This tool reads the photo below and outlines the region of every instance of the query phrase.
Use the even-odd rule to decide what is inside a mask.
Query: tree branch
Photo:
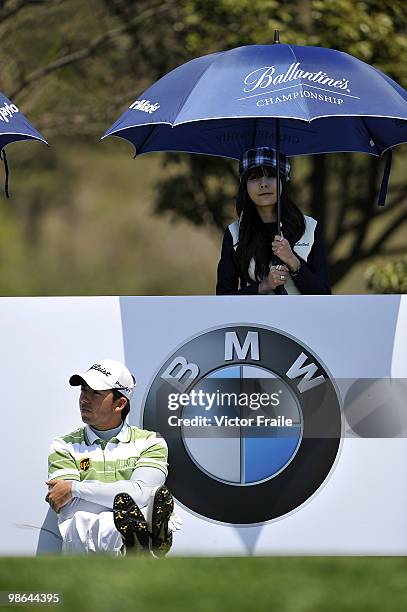
[[[407,196],[407,190],[403,190],[397,197],[393,199],[392,203],[387,205],[377,212],[372,216],[371,220],[375,220],[386,215],[394,210],[394,209],[399,207],[401,202],[405,200]],[[343,233],[350,232],[358,229],[360,221],[356,221],[343,226]]]
[[[159,6],[152,7],[147,9],[126,24],[111,30],[93,39],[87,46],[65,55],[54,60],[47,65],[32,72],[22,80],[22,81],[10,94],[10,98],[14,98],[34,82],[57,70],[89,57],[97,51],[103,45],[110,42],[119,36],[125,33],[137,24],[137,25],[150,18],[171,8],[171,3],[167,2]]]
[[[367,185],[367,192],[364,198],[360,199],[363,203],[362,216],[355,233],[353,244],[351,248],[352,257],[354,256],[357,258],[359,254],[363,254],[363,244],[366,238],[370,223],[371,220],[374,215],[374,209],[373,204],[376,187],[375,189],[377,175],[378,171],[376,162],[373,158],[369,160],[368,167],[368,175],[369,179]]]
[[[1,3],[0,12],[0,23],[4,23],[8,19],[16,14],[26,7],[30,5],[37,5],[44,4],[49,2],[49,0],[12,0],[6,3]]]
[[[380,253],[383,256],[394,256],[405,255],[406,251],[405,247],[400,245],[399,247],[390,248],[381,250]]]
[[[352,164],[352,157],[348,155],[342,159],[342,165],[340,169],[341,181],[343,188],[341,195],[339,197],[338,211],[336,215],[336,227],[332,238],[328,244],[328,250],[334,247],[340,238],[347,230],[343,227],[345,219],[345,212],[347,207],[348,199],[347,195],[349,192],[349,186]]]
[[[331,270],[333,283],[335,284],[345,276],[350,268],[350,267],[367,259],[372,256],[380,254],[385,255],[392,254],[390,248],[386,248],[385,242],[391,235],[403,223],[407,220],[407,209],[393,221],[373,244],[367,249],[361,250],[350,256],[339,259],[331,265]]]
[[[382,252],[385,242],[395,230],[399,228],[407,219],[407,209],[393,221],[379,237],[370,247],[365,253],[366,253],[364,258],[370,257],[372,255]]]

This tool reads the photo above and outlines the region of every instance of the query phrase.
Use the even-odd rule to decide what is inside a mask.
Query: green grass
[[[266,612],[344,612],[352,610],[360,612],[384,612],[405,610],[407,605],[407,558],[347,558],[312,557],[236,558],[172,558],[164,560],[88,556],[68,558],[55,557],[31,558],[0,558],[0,590],[60,592],[64,598],[63,610],[101,611],[122,610],[180,612],[219,612],[224,610]]]

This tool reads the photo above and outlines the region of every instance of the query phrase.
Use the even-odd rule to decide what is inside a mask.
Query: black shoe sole
[[[174,509],[174,499],[166,486],[162,486],[155,492],[152,519],[152,532],[151,536],[152,544],[152,549],[155,554],[159,556],[165,555],[171,547],[172,543],[172,532],[168,531],[168,521]]]
[[[135,537],[142,548],[149,551],[149,535],[147,523],[141,511],[129,494],[125,493],[121,493],[115,496],[113,506],[114,524],[122,536],[123,542],[128,550],[135,546]]]

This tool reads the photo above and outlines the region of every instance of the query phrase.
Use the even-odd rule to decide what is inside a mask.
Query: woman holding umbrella
[[[275,150],[268,147],[247,150],[242,156],[239,163],[240,184],[236,202],[236,209],[239,220],[229,225],[224,236],[218,270],[216,291],[217,295],[246,294],[272,294],[284,292],[290,294],[330,294],[329,274],[321,230],[316,220],[303,214],[289,197],[285,185],[290,179],[290,163],[284,155],[280,154],[280,170],[282,214],[282,236],[278,236],[276,206],[277,197],[276,156]]]

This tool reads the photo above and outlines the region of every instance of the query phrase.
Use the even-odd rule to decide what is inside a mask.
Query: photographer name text
[[[195,416],[191,418],[184,418],[171,415],[168,419],[168,425],[172,427],[212,427],[210,426],[222,427],[292,427],[293,423],[292,419],[281,416],[275,418],[267,417],[263,415],[257,415],[254,417],[231,417],[214,415],[213,417],[203,416]]]

